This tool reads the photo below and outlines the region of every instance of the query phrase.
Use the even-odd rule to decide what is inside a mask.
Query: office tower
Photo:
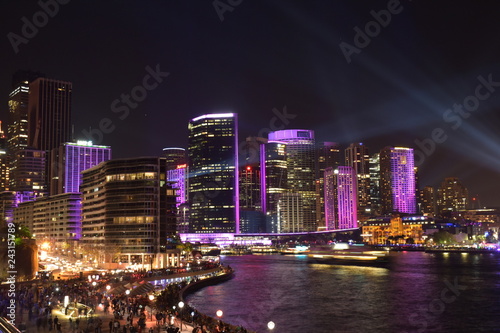
[[[431,216],[434,216],[436,213],[436,198],[435,191],[434,187],[430,186],[425,186],[420,192],[420,199],[419,206],[420,210],[419,213]]]
[[[386,147],[380,151],[380,188],[382,212],[385,214],[396,213],[405,213],[412,214],[416,213],[416,201],[414,160],[413,149],[401,147]]]
[[[279,196],[278,207],[278,229],[280,233],[292,233],[301,232],[305,229],[304,224],[304,211],[303,196],[299,193],[283,193]]]
[[[438,190],[437,201],[438,211],[441,215],[446,212],[454,212],[466,210],[468,202],[468,192],[467,188],[463,185],[459,179],[455,177],[447,177],[441,184]]]
[[[28,226],[36,238],[40,242],[49,242],[52,246],[59,247],[68,247],[74,249],[78,241],[81,237],[82,209],[82,200],[81,193],[65,193],[57,195],[42,197],[32,201],[20,203],[18,207],[14,209],[14,222]]]
[[[258,137],[247,137],[245,141],[240,144],[239,149],[239,177],[240,181],[239,185],[240,195],[240,233],[257,233],[266,231],[265,218],[265,202],[263,195],[265,196],[265,168],[262,163],[263,155],[267,139]]]
[[[44,78],[39,78],[30,83],[29,88],[29,101],[28,124],[28,146],[41,150],[49,151],[60,146],[61,144],[71,141],[71,114],[72,84],[69,82]]]
[[[279,231],[278,224],[278,203],[281,194],[287,192],[287,171],[286,148],[286,143],[278,141],[268,141],[261,151],[264,155],[261,159],[261,169],[265,171],[263,177],[263,187],[262,204],[263,210],[266,216],[266,232],[276,233]]]
[[[358,217],[364,221],[371,215],[371,206],[370,183],[370,159],[367,147],[362,143],[351,143],[349,147],[345,151],[345,160],[346,166],[352,167],[356,173],[358,190]]]
[[[83,249],[89,253],[95,253],[100,255],[99,262],[112,263],[124,263],[144,265],[152,265],[158,253],[165,249],[167,239],[176,233],[175,205],[175,193],[166,180],[166,158],[150,157],[135,158],[110,160],[82,172],[83,181],[81,187],[83,199],[82,218],[82,237],[80,241]]]
[[[321,142],[317,143],[316,154],[317,158],[316,169],[316,192],[318,200],[316,206],[316,218],[318,230],[323,230],[327,229],[325,220],[324,183],[324,173],[326,168],[331,167],[335,169],[340,165],[340,144],[333,142]]]
[[[35,198],[43,196],[47,194],[46,181],[46,152],[42,150],[35,150],[26,148],[22,150],[17,150],[15,154],[16,164],[16,168],[11,171],[11,178],[15,178],[15,187],[13,190],[24,194],[20,196],[23,203],[26,200],[34,200]]]
[[[239,197],[238,154],[237,114],[231,113],[207,114],[192,119],[189,123],[188,155],[190,172],[189,194],[190,210],[190,231],[196,233],[239,233]]]
[[[371,209],[372,215],[381,215],[381,209],[380,186],[380,153],[375,153],[370,157],[369,162],[370,186],[370,195]]]
[[[111,159],[111,148],[108,146],[93,145],[91,141],[77,141],[76,143],[72,142],[67,142],[52,150],[50,156],[51,160],[50,167],[50,195],[54,195],[64,193],[70,193],[80,192],[80,186],[82,182],[81,176],[81,172],[97,165],[100,163]]]
[[[8,138],[7,153],[9,157],[9,190],[19,191],[19,180],[15,177],[18,166],[18,151],[25,149],[28,145],[28,113],[29,91],[29,84],[36,79],[45,76],[41,73],[28,71],[18,71],[13,75],[12,84],[12,90],[9,95],[8,107],[9,106]]]
[[[349,166],[340,166],[335,169],[331,167],[326,168],[324,174],[325,216],[326,226],[327,230],[338,229],[344,229],[357,228],[357,178],[354,169]]]
[[[344,229],[357,228],[357,196],[358,194],[357,177],[353,167],[347,166],[338,166],[336,177],[337,204],[338,206],[337,211],[338,229]]]
[[[302,229],[296,231],[304,232],[317,230],[316,213],[316,200],[317,198],[315,180],[316,162],[314,131],[310,130],[293,129],[291,130],[282,130],[269,133],[269,141],[281,141],[287,144],[285,148],[287,164],[287,187],[290,192],[299,194],[302,198],[303,210],[303,223],[300,224]]]
[[[7,152],[7,140],[5,135],[1,127],[2,123],[0,120],[0,192],[7,191],[9,190],[9,160]]]
[[[174,147],[163,148],[163,152],[165,159],[166,157],[166,164],[167,170],[172,170],[176,169],[180,165],[187,165],[187,156],[186,151],[184,148]]]

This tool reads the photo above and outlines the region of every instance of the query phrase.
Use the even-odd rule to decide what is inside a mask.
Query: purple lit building
[[[172,182],[172,187],[175,191],[176,195],[176,208],[179,208],[180,204],[186,204],[188,196],[187,194],[188,186],[188,176],[187,178],[188,169],[186,164],[182,164],[173,169],[167,170],[167,181]]]
[[[78,141],[74,143],[69,142],[61,144],[58,148],[52,150],[50,156],[51,160],[50,167],[50,194],[54,195],[63,193],[80,192],[80,186],[82,182],[81,172],[97,165],[102,162],[107,161],[111,159],[111,148],[108,146],[93,145],[91,141]]]
[[[401,213],[416,214],[416,189],[414,162],[414,154],[412,148],[398,147],[386,147],[380,151],[380,193],[382,214]]]
[[[336,170],[331,167],[326,168],[324,173],[325,219],[327,230],[340,229],[346,229],[357,228],[357,185],[356,174],[353,168],[348,166],[339,166]]]

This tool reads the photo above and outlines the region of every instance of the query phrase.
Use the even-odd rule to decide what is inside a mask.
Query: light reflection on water
[[[477,254],[464,256],[459,254],[429,254],[418,252],[396,253],[392,268],[323,265],[307,263],[307,257],[274,255],[262,256],[228,256],[223,258],[223,263],[231,265],[236,270],[235,279],[203,289],[188,298],[188,302],[202,312],[212,316],[220,308],[224,313],[224,320],[261,333],[269,332],[266,326],[270,319],[276,323],[274,333],[329,332],[495,332],[500,324],[500,292],[499,288],[500,256]],[[456,296],[448,290],[450,285],[456,285],[465,290],[458,290],[458,295],[450,302],[445,303],[440,300],[444,292],[446,302]]]

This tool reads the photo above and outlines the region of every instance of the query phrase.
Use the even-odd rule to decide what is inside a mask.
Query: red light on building
[[[251,167],[249,166],[248,165],[246,169],[249,171],[251,170]]]

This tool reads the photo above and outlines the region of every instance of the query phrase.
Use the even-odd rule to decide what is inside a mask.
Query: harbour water
[[[309,263],[306,256],[263,255],[223,256],[221,262],[234,268],[236,272],[234,279],[218,285],[207,287],[188,297],[187,301],[203,313],[214,316],[217,310],[223,310],[223,320],[260,333],[271,332],[266,325],[272,320],[275,324],[274,333],[330,332],[500,332],[500,254],[477,254],[402,252],[394,254],[394,261],[390,268],[329,265]]]

